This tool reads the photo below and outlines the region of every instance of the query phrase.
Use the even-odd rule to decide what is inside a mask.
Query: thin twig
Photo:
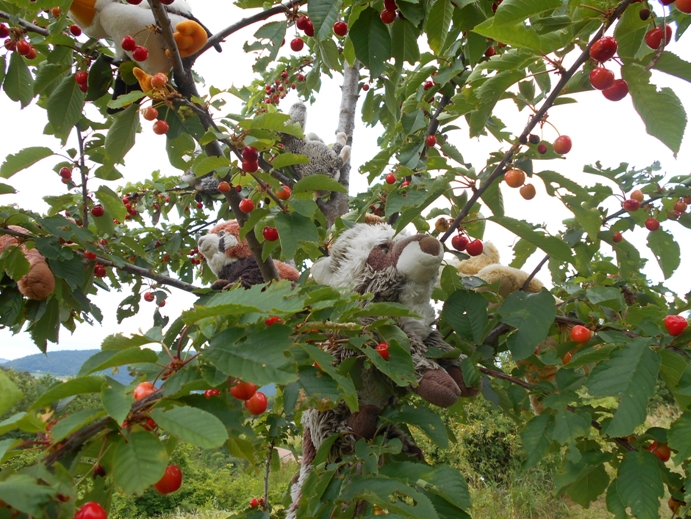
[[[50,36],[50,32],[46,29],[27,21],[23,19],[19,18],[18,22],[21,27],[31,32],[34,32],[43,36],[46,37]],[[9,20],[12,18],[12,15],[4,11],[0,10],[0,19]]]
[[[275,439],[272,439],[269,446],[266,462],[265,474],[264,483],[264,495],[263,510],[267,511],[269,507],[268,497],[269,487],[269,480],[271,464],[275,443]]]
[[[541,261],[535,268],[528,277],[520,290],[525,291],[529,287],[530,283],[541,269],[545,265],[549,259],[549,255],[547,255]]]
[[[79,150],[79,166],[82,183],[83,218],[82,228],[88,228],[88,217],[89,213],[88,202],[87,177],[88,171],[85,164],[84,153],[84,142],[82,133],[79,122],[75,127],[77,131],[78,144]]]

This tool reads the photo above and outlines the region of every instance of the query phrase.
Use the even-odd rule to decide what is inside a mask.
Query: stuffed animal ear
[[[315,281],[320,284],[327,285],[332,284],[329,282],[333,275],[331,271],[331,257],[326,257],[320,259],[314,263],[310,270],[312,276]]]

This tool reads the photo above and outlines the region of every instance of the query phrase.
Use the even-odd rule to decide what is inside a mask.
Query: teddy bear
[[[498,285],[498,294],[505,298],[515,291],[521,290],[529,276],[526,272],[519,269],[500,264],[500,256],[498,250],[491,242],[486,242],[484,246],[483,254],[463,260],[456,260],[455,265],[461,277],[475,276],[489,285]],[[526,360],[518,360],[517,365],[525,370],[525,380],[531,384],[537,384],[542,381],[552,382],[556,375],[557,367],[550,365],[539,366]],[[540,397],[534,393],[529,395],[533,412],[537,415],[541,414],[544,409]],[[556,347],[557,341],[551,337],[547,337],[547,339],[539,344],[536,349],[538,354]],[[539,293],[543,287],[543,283],[534,277],[525,289],[527,293]]]
[[[361,294],[371,294],[373,302],[394,302],[403,304],[420,317],[397,317],[396,323],[408,338],[417,381],[410,389],[431,404],[442,407],[452,406],[461,396],[468,397],[476,395],[480,388],[468,387],[464,382],[459,359],[433,359],[426,356],[430,346],[447,353],[453,349],[433,326],[436,316],[430,300],[444,253],[443,245],[433,237],[421,234],[395,236],[395,230],[386,223],[356,224],[338,237],[331,247],[330,255],[315,262],[311,269],[311,275],[317,283],[339,288],[349,288]],[[327,437],[337,433],[342,434],[331,449],[329,456],[333,462],[352,450],[355,443],[359,438],[371,439],[377,431],[377,423],[380,411],[397,397],[393,389],[388,395],[374,380],[383,377],[376,368],[367,368],[362,373],[363,385],[358,394],[360,407],[358,413],[351,413],[344,402],[339,402],[333,409],[325,411],[309,409],[303,413],[303,458],[298,479],[290,489],[293,501],[286,519],[295,519],[300,500],[300,488],[309,475],[314,454]],[[404,453],[421,458],[422,452],[399,427],[390,426],[385,429],[385,434],[401,439]],[[328,350],[334,357],[334,365],[358,353],[342,345]],[[361,325],[371,324],[377,317],[360,318]]]
[[[304,155],[310,160],[305,164],[298,164],[293,166],[298,180],[314,174],[323,174],[336,180],[340,179],[340,170],[349,159],[351,149],[346,143],[346,134],[340,131],[336,137],[336,143],[330,147],[314,134],[310,132],[304,139],[283,133],[281,133],[281,142],[287,152]],[[304,131],[306,124],[306,106],[301,101],[292,105],[289,111],[290,119],[287,124],[299,124]],[[317,196],[324,196],[327,192],[317,192]]]
[[[205,235],[199,238],[198,243],[199,250],[206,259],[209,266],[218,279],[212,284],[211,289],[220,290],[238,281],[246,288],[265,282],[258,265],[252,253],[246,240],[239,237],[240,227],[237,221],[231,220],[218,224]],[[274,260],[280,278],[295,281],[299,279],[299,272],[293,267],[278,260]]]
[[[147,1],[135,6],[129,3],[120,3],[116,0],[73,0],[69,9],[69,13],[76,23],[88,36],[98,39],[102,38],[112,40],[116,51],[115,60],[123,60],[127,57],[137,62],[140,68],[149,75],[170,72],[171,65],[162,36],[151,29],[156,26],[156,20]],[[181,57],[191,56],[204,47],[208,38],[208,32],[191,14],[191,9],[185,0],[176,0],[173,5],[166,6],[172,25],[175,29],[174,35]],[[136,60],[132,50],[123,50],[122,41],[127,36],[133,37],[136,45],[146,48],[148,56],[140,61]]]
[[[43,300],[53,293],[55,286],[55,278],[47,263],[45,258],[37,249],[33,248],[29,249],[17,237],[7,234],[0,234],[0,255],[6,249],[11,246],[20,247],[23,254],[30,266],[29,272],[20,279],[17,283],[19,291],[25,296],[30,299],[37,300]],[[24,233],[29,233],[26,229],[11,224],[8,228],[14,231]]]

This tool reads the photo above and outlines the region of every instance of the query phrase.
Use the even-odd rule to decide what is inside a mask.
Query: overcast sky
[[[641,168],[659,160],[668,176],[690,174],[691,149],[688,129],[677,159],[662,143],[647,135],[629,97],[617,103],[606,100],[599,91],[576,94],[578,104],[561,105],[549,110],[549,121],[573,140],[573,149],[563,160],[537,161],[534,166],[535,171],[554,170],[582,184],[603,182],[602,178],[583,173],[583,166],[599,160],[605,167],[615,167],[622,161]],[[145,330],[151,326],[154,306],[143,302],[140,314],[118,325],[115,321],[115,308],[129,293],[107,293],[100,290],[94,299],[105,315],[103,326],[81,326],[74,335],[61,328],[60,345],[49,345],[49,350],[62,350],[98,348],[102,339],[112,333]],[[253,58],[241,52],[242,43],[251,39],[258,26],[252,26],[231,36],[223,45],[224,53],[208,52],[197,61],[196,70],[209,84],[225,90],[232,85],[240,86],[251,82]],[[2,93],[0,97],[0,111],[3,115],[1,161],[7,155],[29,146],[43,145],[57,150],[59,143],[55,138],[41,134],[46,122],[45,111],[33,105],[22,110]],[[20,206],[40,211],[47,208],[41,197],[64,193],[66,188],[51,168],[59,159],[50,158],[14,176],[9,182],[19,191],[17,195],[0,195],[0,204],[16,203]],[[180,175],[179,171],[168,164],[164,137],[154,135],[145,120],[144,128],[121,170],[126,178],[120,182],[141,180],[158,168],[166,175]],[[535,223],[546,223],[550,231],[555,232],[561,227],[561,221],[570,215],[559,201],[546,195],[541,181],[534,180],[538,195],[531,201],[524,201],[517,191],[502,185],[506,214]],[[328,142],[332,142],[338,114],[341,77],[336,74],[333,81],[322,75],[323,86],[315,105],[308,108],[307,131],[316,133]],[[382,128],[367,128],[358,123],[355,129],[352,157],[351,195],[367,188],[366,178],[356,173],[359,167],[377,153],[376,140]],[[450,140],[477,169],[483,168],[489,153],[498,149],[498,143],[491,137],[469,139],[467,126],[462,118],[453,122],[462,128],[450,134]],[[228,3],[211,0],[191,1],[195,13],[213,32],[236,22],[253,11],[240,11]],[[673,232],[682,249],[682,266],[665,285],[682,294],[691,290],[691,275],[687,272],[690,231],[673,222],[665,222],[662,227]],[[39,352],[27,333],[13,335],[0,329],[0,358],[12,359]],[[517,111],[511,100],[499,103],[497,113],[512,133],[518,134],[526,124],[529,114]],[[494,242],[501,252],[503,262],[510,262],[515,237],[500,227],[489,224],[484,240]],[[687,114],[691,114],[691,86],[686,82],[654,71],[653,81],[656,85],[672,87],[684,104]],[[647,231],[640,229],[626,235],[650,261],[645,273],[655,282],[664,281],[660,270],[645,244]],[[173,288],[163,313],[174,317],[192,304],[195,297]],[[686,35],[681,44],[673,44],[668,48],[687,61],[691,61],[691,46]],[[229,96],[229,103],[218,116],[240,109],[239,103]],[[547,124],[542,137],[551,142],[558,134]],[[285,111],[298,98],[292,93],[280,105]],[[537,252],[524,269],[531,270],[543,256]],[[549,282],[548,272],[544,269],[538,277]],[[290,28],[286,40],[290,40],[294,29]],[[88,185],[95,190],[98,184],[94,181]],[[286,44],[282,52],[291,52]]]

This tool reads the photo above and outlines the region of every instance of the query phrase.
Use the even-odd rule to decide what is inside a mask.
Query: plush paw
[[[461,392],[461,396],[467,398],[476,396],[481,391],[482,383],[478,384],[478,386],[474,387],[468,387],[465,383],[462,372],[459,367],[454,366],[447,368],[447,373],[451,376],[458,386]]]
[[[211,289],[216,290],[223,290],[226,286],[231,285],[230,281],[223,279],[219,279],[211,285]]]
[[[203,48],[207,41],[208,37],[204,28],[198,23],[192,20],[187,20],[177,24],[174,36],[181,57],[187,57],[194,54]]]
[[[377,427],[378,417],[381,409],[373,405],[363,405],[358,412],[352,414],[348,419],[348,425],[356,436],[370,440],[374,437],[377,431]]]
[[[426,372],[419,384],[414,390],[421,397],[434,405],[445,408],[449,407],[456,403],[461,394],[461,390],[451,376],[444,369],[431,370]]]

